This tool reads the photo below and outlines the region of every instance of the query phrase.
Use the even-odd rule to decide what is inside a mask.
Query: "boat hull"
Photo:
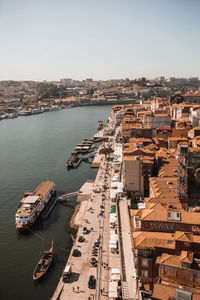
[[[16,227],[16,231],[19,232],[23,232],[29,229],[32,225],[36,223],[36,220],[32,222],[31,223],[26,225],[27,226]]]
[[[39,261],[34,270],[33,275],[33,280],[37,280],[41,278],[45,275],[52,263],[53,257],[54,244],[52,240],[52,244],[51,247],[48,251],[44,251],[42,257]]]
[[[33,280],[38,280],[42,278],[43,276],[44,278],[44,276],[48,270],[52,263],[53,259],[52,258],[48,266],[45,270],[45,271],[40,274],[42,275],[36,276],[33,274]]]

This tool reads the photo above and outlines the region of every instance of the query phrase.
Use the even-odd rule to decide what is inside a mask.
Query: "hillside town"
[[[93,81],[91,78],[81,82],[68,79],[63,79],[58,82],[45,83],[27,82],[0,82],[1,101],[0,106],[0,119],[11,118],[84,105],[111,105],[110,115],[106,123],[98,122],[101,126],[91,141],[100,140],[99,148],[94,155],[92,167],[97,168],[96,180],[88,180],[77,193],[77,203],[68,225],[73,238],[73,246],[67,259],[65,268],[51,300],[64,299],[103,299],[115,299],[192,300],[200,300],[200,194],[200,82],[198,78],[169,78],[160,77],[153,80],[142,79],[128,80]]]
[[[139,299],[172,300],[178,299],[195,300],[200,299],[200,198],[199,194],[200,182],[200,95],[198,90],[191,92],[179,93],[166,97],[150,96],[146,98],[142,97],[133,103],[127,105],[119,104],[112,106],[110,116],[103,129],[98,132],[97,136],[104,137],[104,142],[100,147],[106,149],[112,149],[108,155],[103,155],[100,150],[94,159],[98,171],[95,181],[86,183],[78,197],[80,205],[78,214],[73,217],[72,228],[76,228],[76,237],[66,267],[74,272],[67,284],[62,276],[52,299],[82,299]],[[80,197],[86,197],[82,202]],[[77,273],[79,278],[73,277]]]
[[[138,290],[143,299],[200,299],[200,258],[199,254],[200,230],[200,199],[199,195],[200,157],[199,136],[200,132],[198,112],[200,108],[193,94],[190,98],[186,95],[182,104],[172,103],[166,99],[156,97],[149,100],[141,100],[139,104],[124,106],[115,106],[111,109],[117,126],[121,124],[121,134],[118,138],[122,143],[122,169],[124,189],[127,197],[131,228],[133,258],[137,272],[137,282]]]
[[[65,78],[58,81],[47,82],[25,81],[0,81],[0,120],[8,118],[15,118],[19,116],[24,116],[41,113],[48,111],[82,105],[121,104],[127,104],[138,101],[142,99],[147,100],[153,97],[161,97],[174,99],[179,102],[185,101],[198,103],[200,96],[199,90],[200,84],[198,77],[186,78],[176,78],[174,77],[166,78],[162,76],[151,80],[145,78],[145,77],[132,80],[127,78],[118,80],[96,81],[91,78],[81,81]],[[146,103],[145,107],[149,106]]]

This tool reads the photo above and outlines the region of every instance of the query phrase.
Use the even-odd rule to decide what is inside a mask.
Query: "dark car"
[[[95,275],[90,275],[88,282],[88,288],[91,289],[95,289],[96,285],[96,280],[94,276]]]
[[[87,227],[83,227],[82,230],[83,234],[87,234],[88,232],[88,231]]]
[[[92,247],[99,247],[99,240],[94,240],[94,246]]]
[[[97,248],[93,248],[92,251],[92,253],[98,253],[98,249]]]
[[[90,266],[96,267],[97,266],[97,262],[96,258],[92,257],[90,260]]]
[[[73,256],[75,257],[80,256],[81,252],[77,249],[74,249],[72,253],[72,257]]]
[[[79,236],[78,241],[78,242],[82,242],[81,243],[85,241],[85,238],[83,236]]]

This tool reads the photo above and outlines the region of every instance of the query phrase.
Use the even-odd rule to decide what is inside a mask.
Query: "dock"
[[[62,202],[66,201],[71,198],[78,195],[79,193],[80,195],[80,191],[76,191],[74,192],[69,193],[59,196],[55,197],[52,199],[50,201],[45,208],[46,209],[42,212],[41,216],[42,220],[46,220],[48,218],[56,204],[58,203],[56,202]]]
[[[56,200],[57,201],[61,202],[66,200],[72,197],[77,196],[80,192],[81,191],[76,191],[74,192],[68,193],[57,197]]]

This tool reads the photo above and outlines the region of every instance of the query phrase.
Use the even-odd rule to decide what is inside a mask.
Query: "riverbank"
[[[67,203],[59,203],[55,206],[48,219],[34,228],[34,232],[46,240],[47,246],[51,244],[52,238],[55,243],[55,253],[53,265],[43,280],[34,284],[32,278],[32,273],[40,255],[41,245],[41,240],[30,233],[17,235],[15,229],[15,213],[20,200],[22,197],[24,190],[32,190],[47,178],[55,182],[58,195],[70,193],[79,190],[82,185],[89,179],[95,179],[97,169],[92,169],[90,164],[81,164],[78,169],[67,172],[65,167],[66,161],[66,157],[72,152],[74,148],[84,137],[90,139],[96,131],[97,120],[101,120],[106,121],[109,115],[110,106],[92,107],[83,107],[52,112],[13,119],[8,122],[0,121],[0,135],[1,145],[0,149],[1,159],[1,167],[3,171],[0,175],[1,188],[0,193],[1,202],[0,221],[1,230],[0,235],[1,269],[0,267],[1,287],[0,298],[9,300],[17,298],[33,300],[37,297],[38,300],[45,300],[50,298],[55,290],[61,275],[72,245],[70,234],[65,229],[75,204],[74,197],[68,206]],[[23,289],[20,287],[23,281]],[[16,268],[18,272],[13,272]],[[8,288],[11,284],[12,289]]]
[[[88,234],[84,236],[86,240],[84,244],[90,247],[94,239],[98,237],[98,219],[97,215],[99,211],[98,210],[99,202],[95,203],[94,199],[100,197],[100,195],[94,198],[95,193],[94,191],[97,187],[99,183],[98,177],[96,176],[95,180],[87,180],[80,190],[80,193],[77,198],[77,203],[71,216],[68,225],[68,229],[72,233],[73,231],[73,236],[72,238],[74,243],[67,261],[65,265],[70,265],[72,268],[72,272],[76,278],[80,276],[82,268],[83,263],[87,269],[88,265],[88,250],[84,251],[84,245],[78,244],[77,237],[83,235],[82,230],[83,226],[87,227]],[[60,299],[66,296],[66,291],[63,284],[62,275],[54,293],[51,299],[54,300]],[[81,251],[81,253],[83,260],[75,262],[72,254],[75,246]],[[84,283],[88,276],[86,277],[83,272],[83,281]],[[69,294],[67,297],[72,295],[72,291],[67,291]],[[76,296],[74,293],[73,298],[74,296],[76,300]],[[86,299],[83,295],[82,299]],[[72,286],[70,286],[70,290],[71,290]],[[77,299],[80,298],[81,294]],[[91,211],[92,204],[93,207]],[[79,283],[81,282],[79,279]]]
[[[93,188],[94,182],[94,180],[87,180],[81,188],[80,190],[80,194],[77,197],[76,206],[75,206],[67,225],[67,231],[68,231],[74,235],[78,230],[80,225],[81,225],[86,208],[91,192]]]
[[[78,107],[96,106],[115,105],[131,104],[136,103],[137,100],[138,102],[138,99],[126,99],[111,101],[104,100],[98,101],[82,102],[84,103],[78,102],[74,103],[74,100],[71,104],[69,101],[67,105],[66,105],[62,103],[62,99],[61,98],[60,103],[56,103],[56,105],[45,106],[41,105],[33,105],[27,106],[24,108],[21,106],[14,108],[15,107],[5,109],[5,111],[2,111],[0,115],[0,120],[12,119],[23,116],[22,117],[26,116],[26,117],[40,114],[48,112],[52,112],[57,111],[64,109],[68,109]]]

